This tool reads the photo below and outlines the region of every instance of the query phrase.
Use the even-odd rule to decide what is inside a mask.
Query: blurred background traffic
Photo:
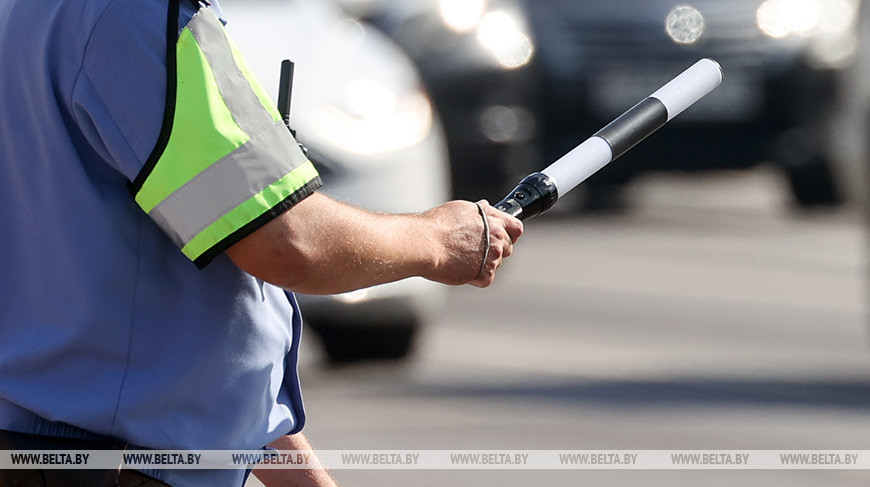
[[[867,50],[861,48],[861,0],[697,0],[690,4],[665,0],[589,2],[570,0],[225,0],[233,32],[269,91],[277,93],[279,61],[291,57],[298,65],[292,122],[327,182],[325,192],[376,211],[421,211],[449,198],[500,200],[519,179],[556,159],[701,57],[717,59],[726,74],[724,84],[617,162],[606,167],[559,204],[557,213],[587,214],[631,211],[632,182],[651,174],[763,168],[776,172],[785,183],[789,207],[796,210],[859,205],[867,198],[866,123],[868,116]],[[303,297],[307,317],[333,362],[351,362],[373,358],[403,358],[414,344],[420,327],[445,304],[445,289],[414,279],[400,283],[327,298]]]
[[[277,97],[279,64],[286,57],[297,62],[291,120],[333,196],[381,212],[421,211],[449,198],[500,200],[521,178],[553,161],[698,59],[710,56],[722,65],[726,79],[719,88],[560,201],[551,212],[527,224],[527,233],[491,289],[443,288],[417,279],[330,297],[300,297],[309,332],[302,366],[309,411],[308,435],[322,449],[563,448],[661,449],[665,448],[868,449],[870,434],[870,344],[865,302],[870,76],[870,6],[855,0],[222,0],[228,27],[267,89]],[[442,472],[432,478],[409,472],[338,472],[348,485],[575,485],[579,482],[709,485],[866,485],[870,477],[863,473],[753,472],[568,473]]]

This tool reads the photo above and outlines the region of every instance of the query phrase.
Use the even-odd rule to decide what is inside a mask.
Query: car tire
[[[816,157],[808,161],[798,164],[787,164],[785,169],[792,195],[797,205],[801,208],[809,209],[819,207],[839,205],[843,203],[843,196],[840,190],[832,162],[823,157]]]
[[[774,159],[781,166],[785,174],[794,203],[800,209],[809,209],[842,205],[845,201],[845,190],[841,179],[844,169],[840,166],[831,152],[831,133],[834,125],[833,114],[819,115],[817,121],[787,130],[777,136],[773,148]]]
[[[416,321],[400,321],[388,323],[364,324],[322,320],[318,320],[306,323],[319,338],[329,363],[335,365],[344,365],[368,361],[381,360],[397,361],[407,358],[414,348],[420,327]]]

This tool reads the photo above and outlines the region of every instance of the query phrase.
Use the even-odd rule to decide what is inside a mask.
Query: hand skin
[[[490,226],[490,247],[486,263],[481,267],[485,244],[483,221],[475,204],[467,201],[451,201],[420,214],[378,214],[342,203],[318,193],[314,193],[227,250],[227,254],[241,269],[258,278],[291,291],[307,294],[335,294],[415,276],[450,285],[470,284],[479,287],[486,287],[492,284],[497,269],[512,252],[514,244],[523,232],[522,222],[481,201]]]
[[[314,469],[277,469],[255,468],[253,474],[267,487],[335,487],[339,486],[326,469],[322,466],[317,458],[313,457],[310,461],[316,464]],[[302,433],[291,435],[286,435],[271,443],[269,447],[283,452],[302,451],[313,451],[314,449]]]

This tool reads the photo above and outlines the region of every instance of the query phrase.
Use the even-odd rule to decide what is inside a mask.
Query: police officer
[[[0,221],[0,449],[259,449],[271,444],[285,450],[311,448],[300,432],[304,419],[296,368],[301,318],[293,296],[284,292],[335,293],[419,275],[445,284],[487,286],[521,234],[523,224],[486,204],[454,201],[417,215],[380,215],[341,204],[316,192],[321,180],[226,34],[216,5],[185,0],[5,0],[0,3]],[[0,471],[0,484],[39,485],[242,485],[248,472],[231,470],[100,471]],[[333,485],[325,471],[280,470],[278,481],[306,485]]]

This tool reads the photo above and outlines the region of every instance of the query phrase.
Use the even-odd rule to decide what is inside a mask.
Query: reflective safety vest
[[[198,267],[203,267],[223,251],[314,191],[322,184],[317,172],[285,125],[279,112],[253,73],[217,16],[210,7],[201,7],[179,34],[178,29],[179,0],[171,0],[167,26],[167,101],[162,130],[157,144],[145,165],[130,186],[136,202]]]

